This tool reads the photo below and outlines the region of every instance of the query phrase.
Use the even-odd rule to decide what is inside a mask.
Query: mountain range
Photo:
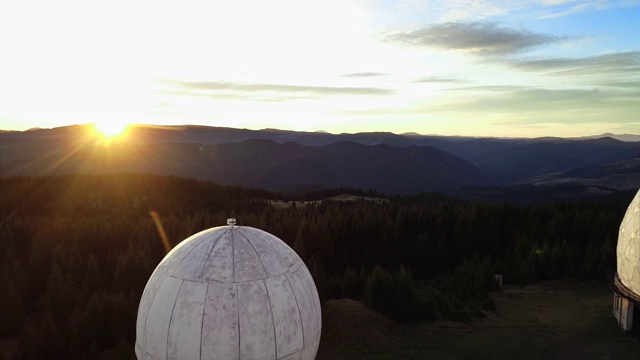
[[[372,189],[392,194],[409,194],[428,191],[453,191],[460,188],[496,186],[554,186],[571,184],[614,191],[640,187],[640,142],[618,140],[610,136],[574,139],[552,138],[516,139],[433,136],[410,133],[400,135],[387,132],[376,132],[349,134],[332,134],[324,132],[298,132],[273,129],[255,130],[199,126],[131,126],[126,137],[108,144],[93,132],[89,124],[48,129],[37,129],[20,132],[0,132],[0,175],[84,172],[93,173],[118,172],[147,172],[199,178],[220,183],[247,186],[285,192],[296,192],[338,187]],[[635,135],[622,135],[622,139],[629,140]]]

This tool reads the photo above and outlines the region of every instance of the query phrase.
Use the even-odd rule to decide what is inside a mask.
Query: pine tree
[[[82,285],[82,292],[86,299],[89,299],[91,295],[101,290],[105,290],[102,281],[100,272],[100,268],[96,259],[92,253],[88,258],[84,277]]]
[[[25,313],[21,298],[18,292],[17,292],[9,275],[5,270],[0,273],[0,320],[0,337],[9,336],[14,336],[20,332]]]

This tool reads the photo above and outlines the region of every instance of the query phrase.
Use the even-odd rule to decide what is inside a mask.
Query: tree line
[[[343,202],[325,201],[318,205],[275,210],[265,199],[281,198],[281,194],[169,176],[123,174],[115,175],[66,175],[35,177],[6,177],[0,179],[0,338],[19,338],[15,359],[132,359],[138,301],[149,277],[166,252],[150,213],[157,213],[172,246],[198,231],[225,224],[228,217],[236,217],[239,225],[254,226],[278,236],[296,250],[311,271],[323,301],[336,298],[354,298],[400,322],[418,322],[444,318],[467,321],[494,307],[487,293],[497,289],[493,274],[503,274],[505,282],[518,285],[565,277],[604,281],[615,269],[615,249],[618,227],[633,193],[614,200],[582,201],[559,201],[538,205],[516,205],[508,203],[466,202],[434,194],[396,197],[385,203],[362,201]],[[357,195],[381,195],[370,191],[361,191]]]

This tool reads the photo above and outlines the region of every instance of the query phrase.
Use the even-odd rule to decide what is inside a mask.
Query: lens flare
[[[168,253],[170,252],[172,248],[167,235],[163,227],[159,214],[155,211],[150,211],[150,215],[153,220],[155,224],[165,249],[165,252]]]
[[[105,138],[109,139],[112,138],[118,137],[124,134],[129,124],[125,122],[111,121],[104,121],[100,122],[96,122],[93,124],[95,131]]]

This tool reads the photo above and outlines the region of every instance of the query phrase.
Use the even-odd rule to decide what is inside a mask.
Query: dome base
[[[623,284],[619,277],[617,273],[616,274],[611,285],[612,290],[617,294],[632,301],[635,305],[640,306],[640,295],[635,293],[630,289]]]

